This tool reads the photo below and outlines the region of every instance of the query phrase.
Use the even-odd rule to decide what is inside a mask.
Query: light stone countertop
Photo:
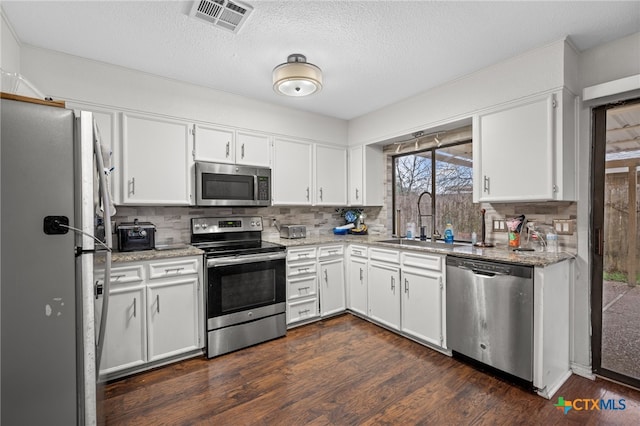
[[[307,245],[313,245],[337,243],[360,244],[395,249],[411,250],[419,252],[443,254],[483,260],[513,263],[530,266],[538,266],[542,267],[557,263],[565,260],[575,258],[574,254],[563,252],[556,253],[540,252],[515,252],[504,244],[491,248],[484,248],[474,247],[470,244],[461,246],[451,247],[443,243],[438,245],[443,247],[422,247],[411,245],[400,245],[396,243],[386,243],[380,241],[392,239],[392,237],[381,235],[337,235],[330,234],[298,239],[288,239],[270,236],[264,240],[284,245],[289,248],[299,247]]]
[[[112,251],[112,264],[119,263],[139,261],[162,259],[191,256],[199,256],[203,255],[204,251],[189,245],[171,249],[134,251],[130,252],[122,252]],[[97,264],[104,263],[105,256],[95,256],[95,263]]]
[[[513,263],[524,265],[542,267],[574,258],[573,254],[565,252],[554,253],[542,252],[514,252],[505,245],[501,245],[491,248],[480,248],[469,245],[459,245],[452,247],[443,243],[436,246],[423,247],[412,245],[400,245],[396,243],[381,242],[393,238],[382,235],[337,235],[330,234],[326,235],[314,236],[301,239],[287,239],[272,235],[263,236],[265,241],[281,244],[289,248],[301,247],[309,245],[333,244],[360,244],[385,248],[409,250],[419,252],[443,254],[484,260]],[[192,246],[179,247],[181,248],[158,250],[149,250],[130,252],[112,252],[112,263],[118,263],[203,255],[204,251]],[[104,261],[104,256],[96,256],[96,265]]]

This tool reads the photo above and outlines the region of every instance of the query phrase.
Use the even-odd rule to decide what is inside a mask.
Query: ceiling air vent
[[[252,11],[254,9],[250,6],[237,1],[223,0],[196,0],[191,11],[190,16],[203,20],[215,26],[232,32],[237,33]]]

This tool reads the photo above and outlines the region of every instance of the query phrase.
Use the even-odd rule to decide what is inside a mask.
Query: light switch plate
[[[499,219],[493,219],[492,222],[492,231],[495,232],[507,232],[505,220]]]

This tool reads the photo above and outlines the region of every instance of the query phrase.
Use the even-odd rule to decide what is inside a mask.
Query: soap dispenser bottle
[[[454,233],[452,224],[449,222],[447,222],[446,227],[444,233],[444,237],[445,243],[452,244],[453,244],[454,240]]]

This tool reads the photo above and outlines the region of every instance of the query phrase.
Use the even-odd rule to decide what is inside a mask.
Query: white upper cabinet
[[[331,205],[338,206],[347,204],[347,152],[345,148],[320,145],[316,145],[315,180],[315,205]]]
[[[258,133],[236,130],[213,126],[198,124],[195,129],[195,145],[194,156],[196,161],[201,161],[270,167],[270,136]]]
[[[381,148],[370,146],[359,146],[350,149],[349,154],[349,184],[348,201],[349,205],[377,206],[384,204],[384,182],[385,178],[384,167],[384,156]]]
[[[150,204],[155,205],[190,205],[192,197],[192,182],[191,173],[193,167],[191,123],[139,114],[122,113],[122,120],[122,203],[132,205]]]
[[[505,107],[482,113],[474,117],[473,129],[474,171],[474,202],[542,201],[551,200],[575,200],[575,98],[567,91],[559,91],[517,102]]]
[[[202,161],[228,163],[235,163],[235,144],[234,131],[232,130],[205,125],[195,125],[195,143],[194,156],[196,161]]]
[[[270,146],[270,136],[252,132],[236,131],[236,151],[235,160],[237,164],[258,166],[263,167],[271,167]]]
[[[272,194],[273,204],[290,205],[312,205],[312,199],[313,144],[306,142],[275,138],[274,142],[273,157],[273,168],[272,172],[273,184]]]

